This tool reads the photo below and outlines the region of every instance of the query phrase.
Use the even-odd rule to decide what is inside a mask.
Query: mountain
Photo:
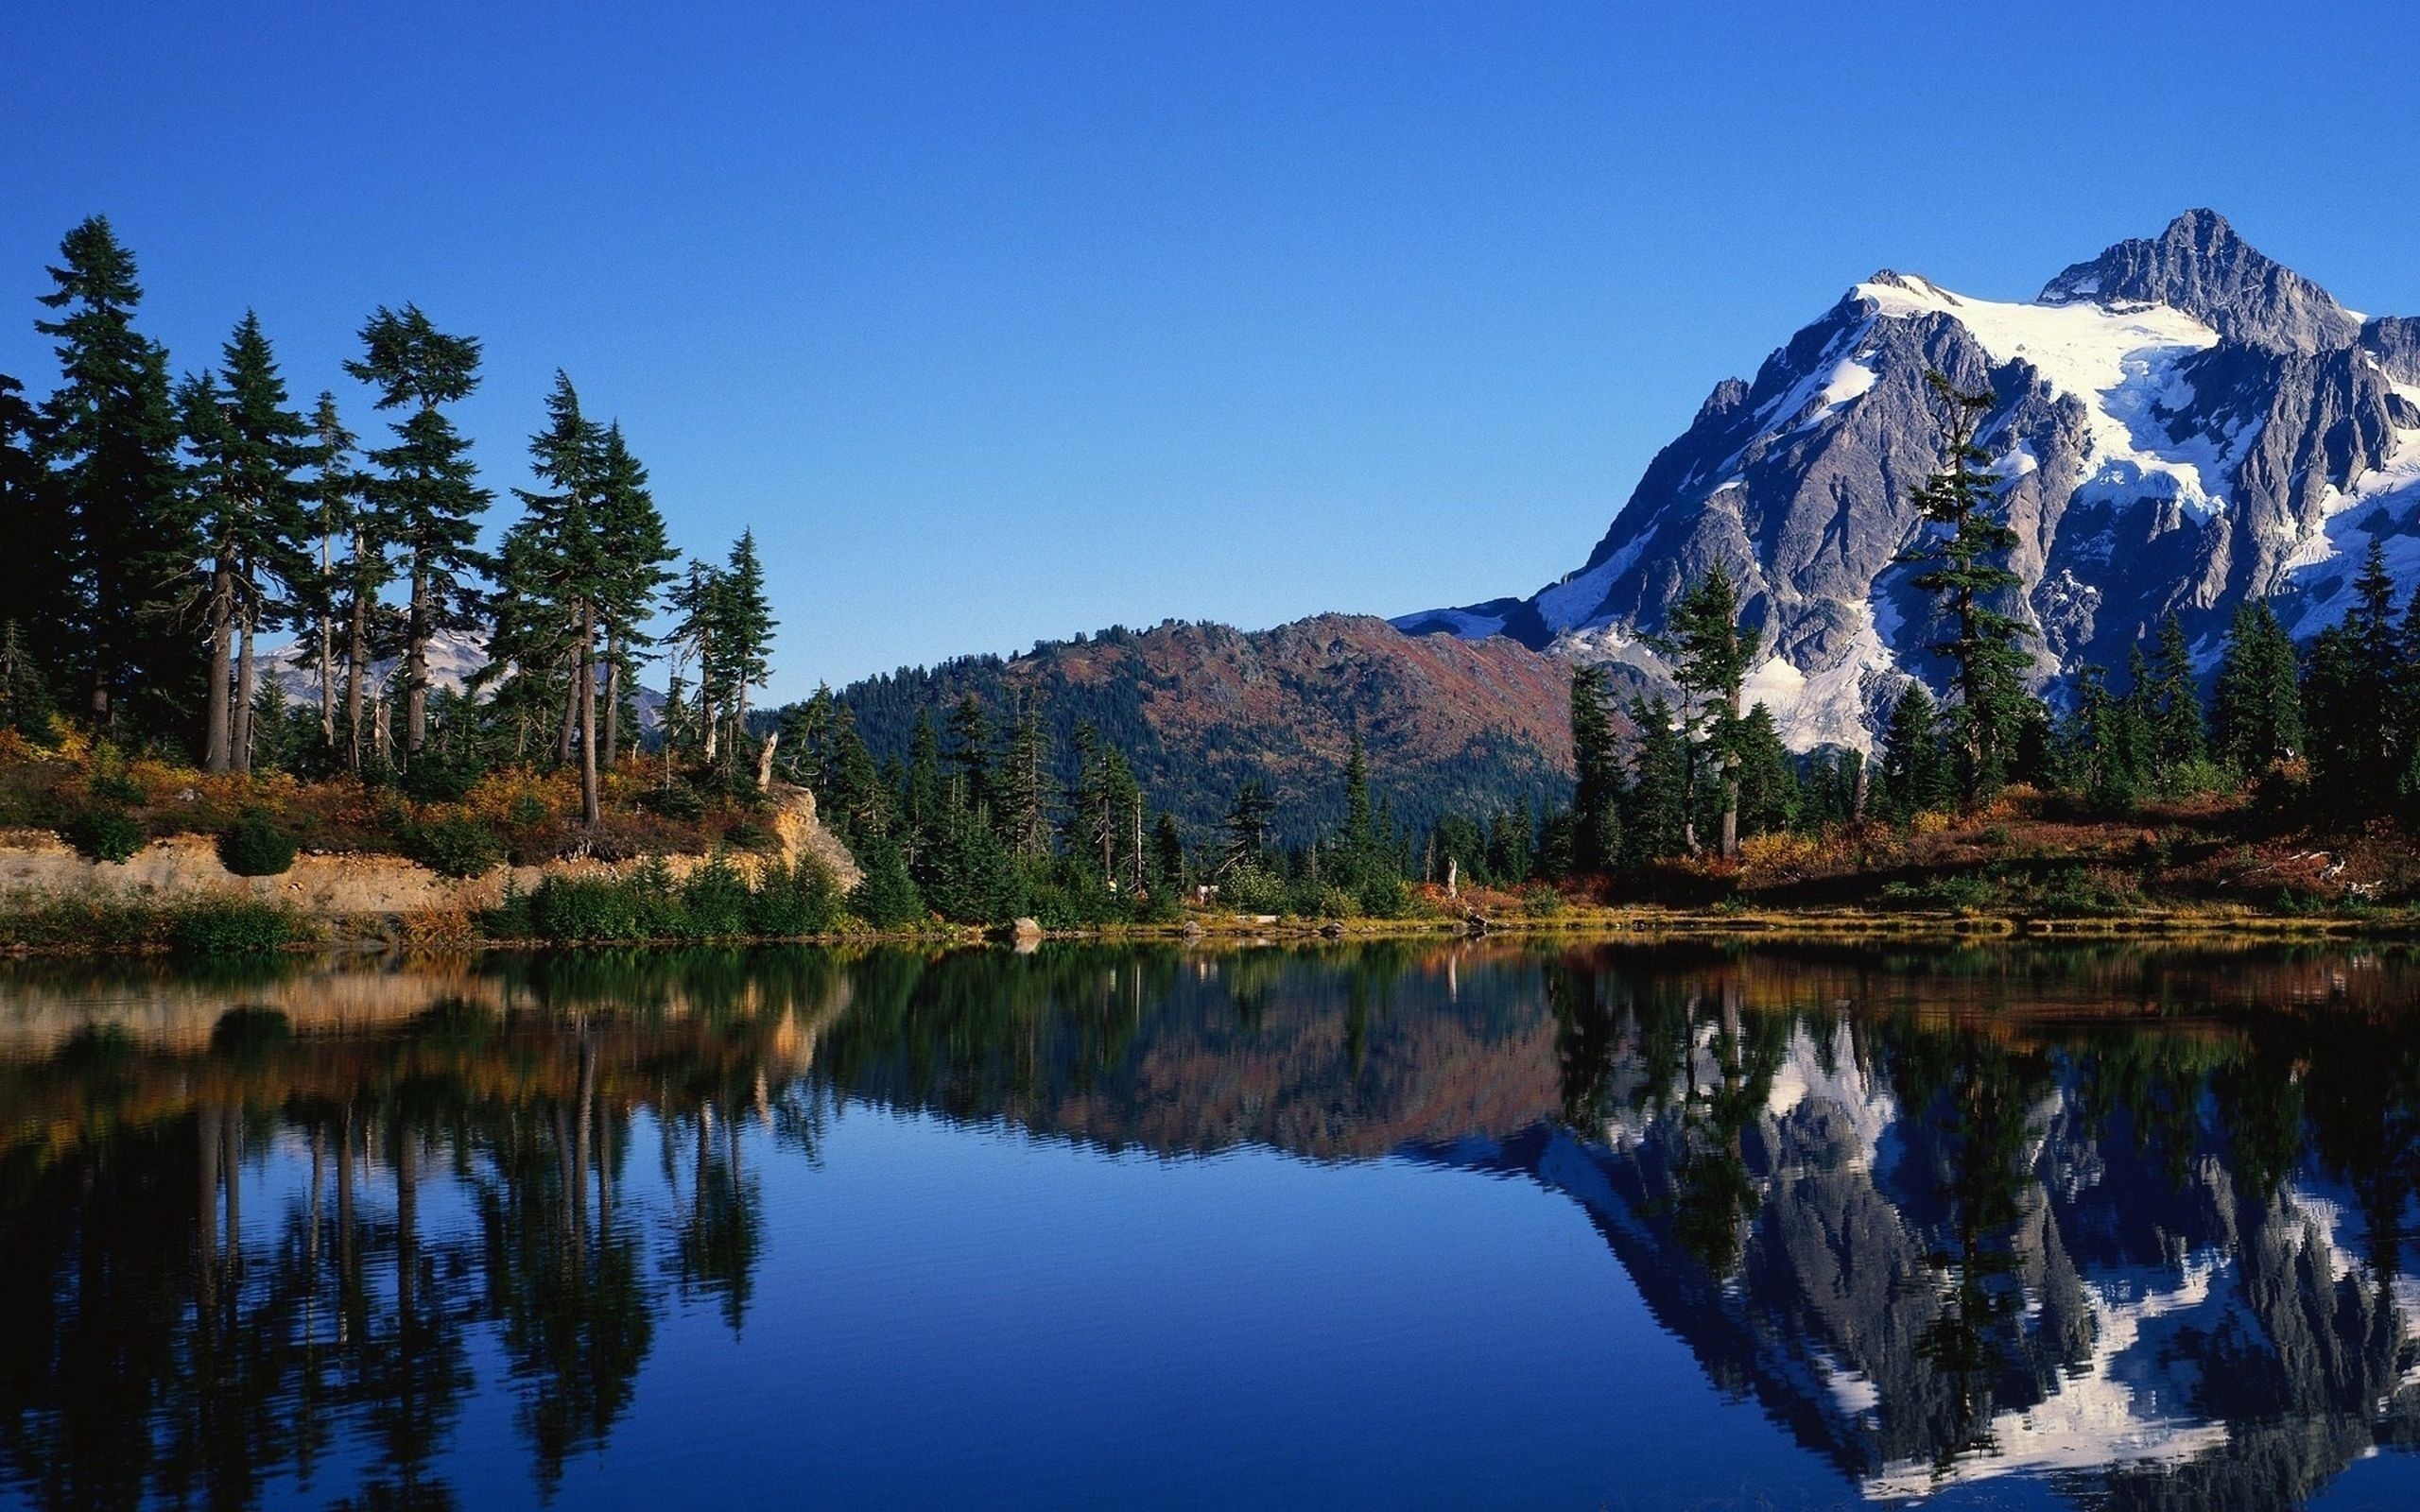
[[[487,642],[475,633],[448,629],[436,631],[430,641],[428,661],[431,687],[441,692],[462,692],[471,678],[488,663]],[[260,676],[276,678],[287,701],[317,708],[320,691],[316,643],[298,640],[265,653]],[[641,683],[634,693],[641,734],[652,734],[659,729],[665,695]],[[371,687],[387,686],[391,693],[400,695],[402,657],[391,656],[374,660],[369,666]],[[342,664],[337,668],[337,698],[342,698]]]
[[[965,694],[975,694],[997,725],[1009,720],[1021,696],[1035,697],[1051,728],[1063,781],[1071,775],[1074,726],[1088,722],[1127,756],[1154,803],[1175,814],[1197,840],[1213,833],[1244,779],[1259,776],[1270,784],[1280,835],[1297,841],[1329,830],[1343,815],[1342,773],[1353,730],[1359,730],[1368,752],[1374,795],[1402,822],[1425,823],[1445,811],[1478,816],[1564,794],[1569,784],[1569,663],[1503,637],[1478,642],[1407,636],[1376,618],[1327,614],[1256,632],[1182,622],[1042,644],[1017,657],[973,656],[857,682],[838,693],[878,760],[906,757],[921,714],[939,724]]]
[[[1769,652],[1749,684],[1800,749],[1829,742],[1865,748],[1910,673],[1943,686],[1929,600],[1910,589],[1898,557],[1923,527],[1909,494],[1937,461],[1927,370],[1998,398],[1982,441],[1997,459],[2022,589],[2006,608],[2036,630],[2034,681],[2055,699],[2086,663],[2117,669],[2169,611],[2179,614],[2204,667],[2215,661],[2228,617],[2247,596],[2271,595],[2291,631],[2305,638],[2341,618],[2372,535],[2408,592],[2420,577],[2420,320],[2350,312],[2316,283],[2259,253],[2214,211],[2182,215],[2154,239],[2124,241],[2059,273],[2029,302],[1975,300],[1917,276],[1878,271],[1772,353],[1751,380],[1718,384],[1684,434],[1661,450],[1582,567],[1533,593],[1399,617],[1397,627],[1624,665],[1655,681],[1669,672],[1649,643],[1679,591],[1719,561],[1741,581],[1744,610]]]

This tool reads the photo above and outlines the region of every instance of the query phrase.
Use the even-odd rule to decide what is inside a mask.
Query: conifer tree
[[[771,643],[778,623],[772,616],[752,531],[744,531],[732,547],[721,578],[719,603],[720,631],[735,741],[745,738],[750,687],[764,685],[769,678]]]
[[[204,764],[210,771],[250,770],[255,689],[255,636],[263,625],[307,595],[313,573],[304,546],[311,528],[302,484],[295,475],[307,461],[305,422],[292,408],[274,354],[254,313],[248,312],[224,347],[222,373],[189,379],[180,393],[210,576],[207,613],[209,668],[204,705]],[[230,689],[231,649],[237,642],[233,684]]]
[[[2017,542],[2015,532],[1992,513],[1999,497],[1989,454],[1977,442],[1981,424],[1996,400],[1989,391],[1963,391],[1938,370],[1926,374],[1935,398],[1942,464],[1911,496],[1926,524],[1938,528],[1903,552],[1901,559],[1922,567],[1910,582],[1939,599],[1952,623],[1949,637],[1931,647],[1956,664],[1959,702],[1951,715],[1960,793],[1970,803],[1998,784],[2013,755],[2027,699],[2021,679],[2031,659],[2016,643],[2032,632],[2020,621],[1989,607],[1994,599],[2021,581],[2003,560]]]
[[[1054,796],[1048,736],[1031,698],[1023,696],[996,781],[995,820],[1011,851],[1022,861],[1030,864],[1046,857],[1051,845],[1050,816]]]
[[[1576,779],[1573,803],[1570,868],[1582,874],[1600,874],[1613,868],[1621,853],[1621,823],[1618,812],[1622,795],[1620,762],[1609,705],[1611,694],[1609,676],[1601,666],[1581,664],[1573,671],[1570,718]]]
[[[1944,755],[1936,706],[1922,682],[1911,680],[1900,696],[1886,728],[1877,773],[1886,814],[1904,822],[1918,813],[1945,807],[1953,799],[1952,777]]]
[[[40,455],[51,471],[48,488],[62,526],[66,617],[59,627],[61,662],[72,659],[95,725],[113,728],[123,709],[140,730],[163,734],[183,727],[202,679],[192,567],[200,555],[192,503],[176,456],[179,428],[164,349],[135,331],[132,318],[142,298],[133,257],[98,215],[67,233],[42,303],[60,314],[35,330],[56,339],[62,381],[40,408]]]
[[[2294,647],[2267,599],[2247,599],[2236,611],[2219,667],[2212,707],[2213,740],[2217,757],[2243,776],[2257,775],[2275,763],[2293,759],[2304,747],[2299,670]]]
[[[1639,734],[1632,759],[1633,775],[1624,807],[1620,838],[1623,853],[1633,866],[1682,852],[1686,848],[1686,757],[1671,708],[1660,697],[1645,703],[1633,699],[1631,714]]]
[[[377,390],[377,409],[406,412],[392,423],[394,444],[370,452],[369,460],[383,472],[365,487],[366,503],[374,517],[370,533],[394,550],[408,591],[405,634],[405,759],[419,754],[426,740],[429,693],[428,649],[438,632],[473,626],[484,605],[475,578],[489,565],[477,546],[478,519],[493,496],[477,483],[467,442],[441,407],[461,401],[477,387],[480,343],[475,338],[442,334],[417,306],[407,303],[399,311],[381,306],[360,331],[365,355],[345,364],[347,373]]]
[[[1695,802],[1694,774],[1703,749],[1718,763],[1721,779],[1720,852],[1727,858],[1737,853],[1740,792],[1738,732],[1742,687],[1760,646],[1760,633],[1741,627],[1737,592],[1726,569],[1719,562],[1672,604],[1666,633],[1656,644],[1675,660],[1674,677],[1684,695],[1683,712],[1691,775],[1691,807]]]
[[[2152,668],[2152,731],[2162,787],[2173,791],[2184,775],[2206,761],[2207,751],[2203,709],[2187,641],[2178,616],[2170,612],[2161,623]]]
[[[1338,862],[1336,881],[1348,887],[1357,886],[1373,874],[1380,859],[1379,833],[1374,823],[1365,748],[1357,728],[1351,732],[1345,776],[1346,817],[1336,841]]]
[[[362,479],[353,467],[356,438],[342,422],[333,393],[322,390],[310,419],[305,462],[312,475],[303,494],[317,550],[317,572],[310,577],[304,603],[316,652],[322,750],[332,752],[337,746],[339,636],[342,626],[346,655],[345,697],[350,720],[357,725],[360,671],[352,665],[351,644],[355,621],[366,642],[368,608],[383,586],[385,562],[358,530]],[[357,763],[358,730],[354,729],[351,743]]]
[[[1222,825],[1222,844],[1216,870],[1220,876],[1239,868],[1257,868],[1263,864],[1274,805],[1261,778],[1248,778],[1240,783]]]
[[[711,765],[717,757],[719,722],[727,706],[718,701],[728,663],[723,647],[723,585],[720,572],[692,558],[683,575],[675,580],[666,597],[677,621],[671,632],[676,657],[695,666],[698,678],[695,724],[700,734],[701,759]]]
[[[1739,719],[1732,736],[1737,825],[1745,833],[1759,834],[1784,831],[1791,825],[1799,806],[1799,782],[1790,756],[1769,708],[1759,700]]]
[[[2341,625],[2326,628],[2312,643],[2305,686],[2314,791],[2334,808],[2340,821],[2384,811],[2394,799],[2400,769],[2401,646],[2393,606],[2394,582],[2385,566],[2381,545],[2374,537],[2363,567],[2354,581],[2355,600]]]
[[[604,551],[604,573],[596,596],[598,625],[606,638],[605,718],[599,760],[609,769],[619,760],[621,711],[635,682],[633,657],[652,641],[647,630],[659,593],[671,579],[670,566],[677,557],[649,488],[648,472],[630,449],[618,421],[605,427],[596,462],[597,500],[595,522]]]
[[[971,693],[963,695],[949,715],[949,758],[955,804],[972,814],[988,815],[992,805],[992,734],[990,723],[979,700]]]
[[[8,697],[11,711],[19,708],[28,679],[43,685],[42,718],[45,726],[55,694],[68,691],[51,684],[67,653],[66,628],[70,621],[69,545],[62,528],[64,512],[49,490],[50,479],[36,452],[39,416],[16,379],[0,373],[0,634],[9,635],[10,660],[0,696]],[[9,728],[35,729],[13,712],[8,717]]]

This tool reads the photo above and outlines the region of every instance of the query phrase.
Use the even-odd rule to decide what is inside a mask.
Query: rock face
[[[1800,749],[1829,742],[1866,748],[1909,675],[1943,685],[1930,602],[1909,588],[1899,557],[1924,528],[1909,496],[1937,459],[1927,369],[1997,396],[1982,442],[1997,460],[2022,587],[2004,607],[2034,629],[2035,680],[2055,700],[2083,664],[2118,668],[2168,612],[2180,614],[2204,665],[2215,659],[2228,616],[2247,595],[2273,596],[2289,627],[2303,637],[2342,617],[2351,578],[2375,534],[2405,585],[2420,581],[2420,321],[2350,313],[2315,283],[2260,254],[2214,212],[2191,211],[2153,239],[2126,241],[2061,273],[2030,303],[1971,300],[1915,276],[1877,272],[1769,357],[1753,380],[1718,384],[1687,431],[1655,456],[1628,503],[1580,570],[1532,594],[1406,616],[1393,623],[1409,632],[1509,638],[1571,658],[1624,663],[1654,681],[1668,670],[1648,644],[1678,592],[1719,561],[1734,575],[1768,654],[1750,683]]]

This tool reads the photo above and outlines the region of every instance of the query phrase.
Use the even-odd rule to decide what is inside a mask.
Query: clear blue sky
[[[142,259],[150,330],[182,370],[205,363],[246,305],[257,305],[300,392],[336,386],[364,430],[372,417],[337,370],[372,306],[408,300],[487,343],[487,384],[464,415],[498,492],[515,481],[556,366],[632,435],[682,543],[702,554],[752,524],[765,545],[783,625],[776,695],[943,656],[1172,616],[1262,626],[1329,608],[1390,613],[1529,589],[1579,563],[1650,458],[1720,376],[1741,372],[1876,266],[1903,266],[1979,295],[2028,297],[2056,268],[2204,203],[2361,310],[2420,313],[2411,229],[2420,168],[2398,102],[2420,24],[2409,7],[1905,7],[1348,4],[1108,4],[257,5],[14,0],[0,16],[0,122],[10,162],[0,200],[0,369],[45,389],[53,365],[29,326],[60,233],[87,213],[106,211]]]

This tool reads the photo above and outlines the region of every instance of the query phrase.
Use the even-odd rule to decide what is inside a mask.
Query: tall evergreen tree
[[[2401,643],[2393,605],[2394,583],[2375,537],[2354,586],[2356,596],[2342,624],[2325,630],[2312,644],[2305,684],[2314,790],[2342,822],[2384,811],[2394,799],[2401,765],[2399,718],[2405,679],[2401,665]]]
[[[1718,764],[1721,780],[1720,852],[1726,857],[1736,854],[1738,835],[1741,696],[1745,679],[1760,646],[1760,632],[1740,626],[1737,595],[1727,570],[1719,562],[1672,604],[1666,633],[1657,644],[1675,659],[1674,676],[1684,694],[1683,715],[1690,747],[1691,805],[1695,804],[1694,775],[1702,749]]]
[[[2236,611],[2221,656],[2212,702],[2213,742],[2218,758],[2242,775],[2257,775],[2275,763],[2293,759],[2304,747],[2299,672],[2295,649],[2267,599],[2247,599]]]
[[[478,521],[493,496],[476,483],[468,442],[441,407],[466,399],[477,387],[480,343],[475,338],[442,334],[417,306],[407,303],[399,311],[381,306],[360,331],[365,355],[345,364],[347,373],[377,390],[376,408],[406,413],[392,423],[393,444],[370,452],[369,460],[382,471],[365,488],[366,503],[375,518],[370,533],[396,551],[400,575],[408,585],[405,639],[405,756],[416,756],[425,744],[430,686],[428,651],[437,633],[474,626],[485,606],[475,579],[489,564],[477,546]]]
[[[1634,867],[1686,849],[1686,757],[1671,708],[1660,697],[1648,702],[1633,699],[1631,713],[1639,734],[1632,758],[1633,776],[1624,803],[1620,839],[1624,855]]]
[[[1241,782],[1222,825],[1222,842],[1216,871],[1221,876],[1237,868],[1258,868],[1264,861],[1274,806],[1261,779],[1254,777]]]
[[[256,693],[255,641],[259,630],[287,610],[299,610],[314,578],[306,545],[311,528],[300,470],[308,462],[305,421],[292,409],[271,349],[255,314],[248,311],[224,347],[221,373],[190,379],[179,392],[201,518],[202,546],[210,565],[206,621],[210,663],[204,704],[204,760],[210,771],[250,771],[252,758],[251,723]]]
[[[745,739],[750,687],[763,687],[769,678],[771,643],[778,622],[772,617],[762,568],[752,531],[745,531],[731,547],[722,579],[719,608],[720,628],[735,740]]]
[[[332,753],[337,746],[338,662],[344,658],[344,705],[348,713],[349,742],[355,765],[359,755],[360,677],[365,676],[369,613],[386,581],[384,554],[374,551],[360,527],[362,478],[353,465],[357,438],[342,422],[333,393],[321,391],[309,422],[305,460],[311,475],[303,497],[316,544],[317,567],[304,600],[316,655],[322,750]],[[354,666],[355,638],[364,665]]]
[[[618,421],[604,429],[596,465],[597,504],[595,523],[604,549],[604,574],[596,594],[598,624],[606,637],[605,719],[599,760],[607,768],[614,765],[619,756],[621,712],[635,680],[634,656],[652,642],[647,629],[659,593],[671,579],[670,566],[677,557],[648,485],[648,472],[631,452]]]
[[[2204,713],[2190,651],[2180,619],[2172,612],[2161,623],[2152,672],[2152,732],[2162,787],[2173,791],[2184,775],[2207,759]]]
[[[1012,854],[1029,865],[1048,855],[1051,838],[1050,815],[1055,796],[1049,738],[1037,708],[1029,696],[1022,698],[995,782],[995,820]]]
[[[950,767],[954,802],[970,814],[988,815],[992,807],[993,759],[991,724],[979,701],[971,692],[961,696],[948,717]]]
[[[12,632],[9,679],[19,688],[41,682],[43,717],[46,721],[54,694],[69,691],[53,683],[67,657],[72,577],[63,510],[51,493],[48,476],[37,454],[39,416],[16,379],[0,373],[0,632]],[[29,728],[11,714],[10,728]]]
[[[1608,673],[1600,666],[1581,664],[1573,671],[1570,723],[1575,766],[1571,868],[1585,875],[1610,871],[1619,859],[1621,841],[1619,808],[1623,794],[1620,761],[1610,707],[1611,688]]]
[[[41,406],[39,453],[53,472],[48,486],[63,525],[66,619],[58,627],[60,662],[72,661],[95,726],[114,727],[123,709],[141,731],[163,734],[188,727],[193,697],[202,691],[193,566],[200,554],[194,509],[177,457],[179,428],[164,349],[134,330],[133,316],[142,297],[133,258],[103,217],[95,215],[66,234],[43,303],[59,315],[35,329],[56,339],[62,382]],[[52,656],[52,646],[37,644],[37,656]]]
[[[1891,818],[1905,820],[1918,813],[1945,807],[1954,799],[1953,779],[1943,750],[1936,705],[1922,682],[1911,680],[1899,697],[1885,730],[1877,774],[1884,809]]]
[[[2031,660],[2017,643],[2032,632],[2021,621],[1990,607],[1996,597],[2021,581],[2003,559],[2018,541],[2014,531],[1992,513],[1998,501],[1997,479],[1977,437],[1996,399],[1989,391],[1962,391],[1945,374],[1927,373],[1936,403],[1942,465],[1913,492],[1912,500],[1927,524],[1937,528],[1903,552],[1901,559],[1921,566],[1910,582],[1939,599],[1952,623],[1949,637],[1931,647],[1956,664],[1959,702],[1951,716],[1961,794],[1971,803],[1999,782],[2012,757],[2028,699],[2021,679]]]

